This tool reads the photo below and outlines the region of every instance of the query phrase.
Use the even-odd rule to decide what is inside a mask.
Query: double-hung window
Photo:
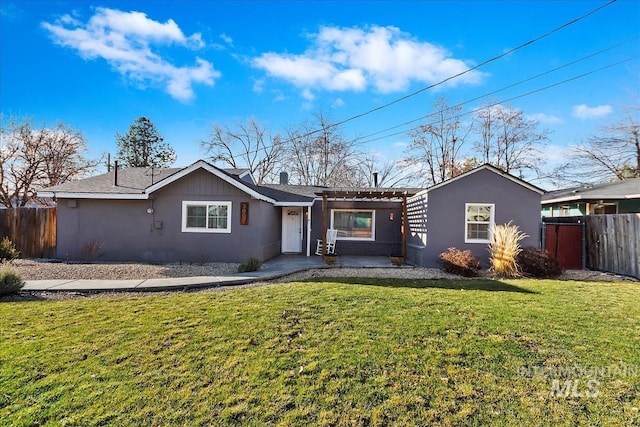
[[[465,206],[465,243],[489,243],[491,239],[491,230],[494,223],[494,218],[495,204],[489,204],[467,203]]]
[[[375,240],[375,210],[335,209],[331,211],[331,228],[337,229],[337,239],[342,240]]]
[[[182,201],[182,232],[231,233],[231,212],[232,202],[194,201]]]

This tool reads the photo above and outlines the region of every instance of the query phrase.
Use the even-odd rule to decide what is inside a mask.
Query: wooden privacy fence
[[[586,216],[587,248],[587,265],[591,268],[640,278],[640,213],[599,215]]]
[[[20,252],[20,256],[24,258],[56,258],[56,241],[57,237],[56,230],[57,212],[55,208],[15,208],[13,209],[0,209],[0,239],[6,236],[12,241]]]

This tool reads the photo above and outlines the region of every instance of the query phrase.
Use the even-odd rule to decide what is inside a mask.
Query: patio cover
[[[395,200],[402,201],[402,217],[401,230],[402,236],[401,253],[402,257],[406,257],[407,227],[407,198],[416,194],[417,190],[403,189],[331,189],[316,193],[316,195],[322,196],[322,236],[326,236],[328,225],[327,211],[329,199],[338,200],[368,201],[389,200]],[[322,255],[325,256],[325,248],[323,244],[322,251]]]

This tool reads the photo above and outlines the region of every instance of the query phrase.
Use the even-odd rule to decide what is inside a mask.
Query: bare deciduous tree
[[[541,149],[547,141],[547,130],[538,130],[539,124],[536,120],[526,118],[523,111],[497,104],[483,106],[476,111],[474,117],[476,133],[481,137],[474,143],[474,150],[481,155],[480,163],[488,163],[503,170],[508,173],[522,173],[528,170],[539,173],[542,162]]]
[[[253,119],[249,119],[246,124],[238,124],[234,127],[224,127],[219,124],[214,124],[210,140],[202,142],[202,146],[213,162],[220,163],[233,168],[248,168],[256,180],[258,184],[274,181],[278,166],[282,162],[284,153],[284,145],[280,136],[271,137],[266,129],[262,127]]]
[[[603,127],[600,134],[590,138],[583,144],[573,147],[569,162],[558,169],[558,173],[566,181],[577,183],[584,183],[600,181],[620,180],[628,178],[640,177],[640,120],[633,115],[633,110],[629,110],[620,123],[609,126]],[[640,111],[636,106],[635,111]]]
[[[398,162],[380,162],[376,156],[363,153],[357,150],[355,142],[346,140],[339,128],[331,124],[328,117],[321,112],[314,115],[315,120],[311,123],[306,122],[291,128],[282,135],[273,137],[252,118],[245,123],[231,127],[214,124],[209,141],[202,141],[202,146],[210,156],[211,160],[229,167],[250,169],[258,184],[278,182],[279,172],[288,172],[290,184],[345,187],[373,186],[373,171],[378,173],[379,185],[397,186],[408,179],[398,166]]]
[[[359,186],[363,184],[359,167],[363,156],[355,148],[355,144],[346,140],[338,127],[331,125],[326,115],[319,113],[315,115],[316,122],[313,127],[307,123],[288,131],[286,136],[287,144],[286,164],[290,174],[292,183],[303,185],[331,186],[338,187]]]
[[[373,187],[377,184],[380,187],[399,187],[410,186],[415,177],[410,172],[411,167],[407,168],[405,162],[401,160],[382,159],[374,154],[370,153],[363,156],[360,166],[362,186]],[[377,177],[377,182],[375,182],[374,173]]]
[[[87,175],[99,162],[85,159],[86,144],[82,134],[61,123],[56,124],[53,128],[47,128],[45,124],[37,129],[29,120],[19,121],[11,118],[0,128],[0,203],[7,207],[24,206],[35,197],[36,192],[43,188],[60,184]]]
[[[427,116],[428,122],[419,126],[409,133],[412,142],[407,151],[408,156],[405,160],[407,164],[420,166],[422,174],[424,178],[423,183],[428,185],[437,184],[455,176],[460,173],[460,165],[463,161],[461,151],[468,135],[471,130],[471,126],[464,126],[460,119],[461,106],[448,106],[446,99],[442,98],[433,105],[434,112]]]

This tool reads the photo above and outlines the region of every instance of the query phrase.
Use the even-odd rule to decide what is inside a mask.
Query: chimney
[[[378,186],[378,173],[376,172],[373,173],[374,187],[377,188]]]
[[[280,184],[283,185],[288,185],[288,173],[286,172],[281,172],[280,175]]]
[[[118,162],[116,159],[114,162],[114,186],[118,186]]]

